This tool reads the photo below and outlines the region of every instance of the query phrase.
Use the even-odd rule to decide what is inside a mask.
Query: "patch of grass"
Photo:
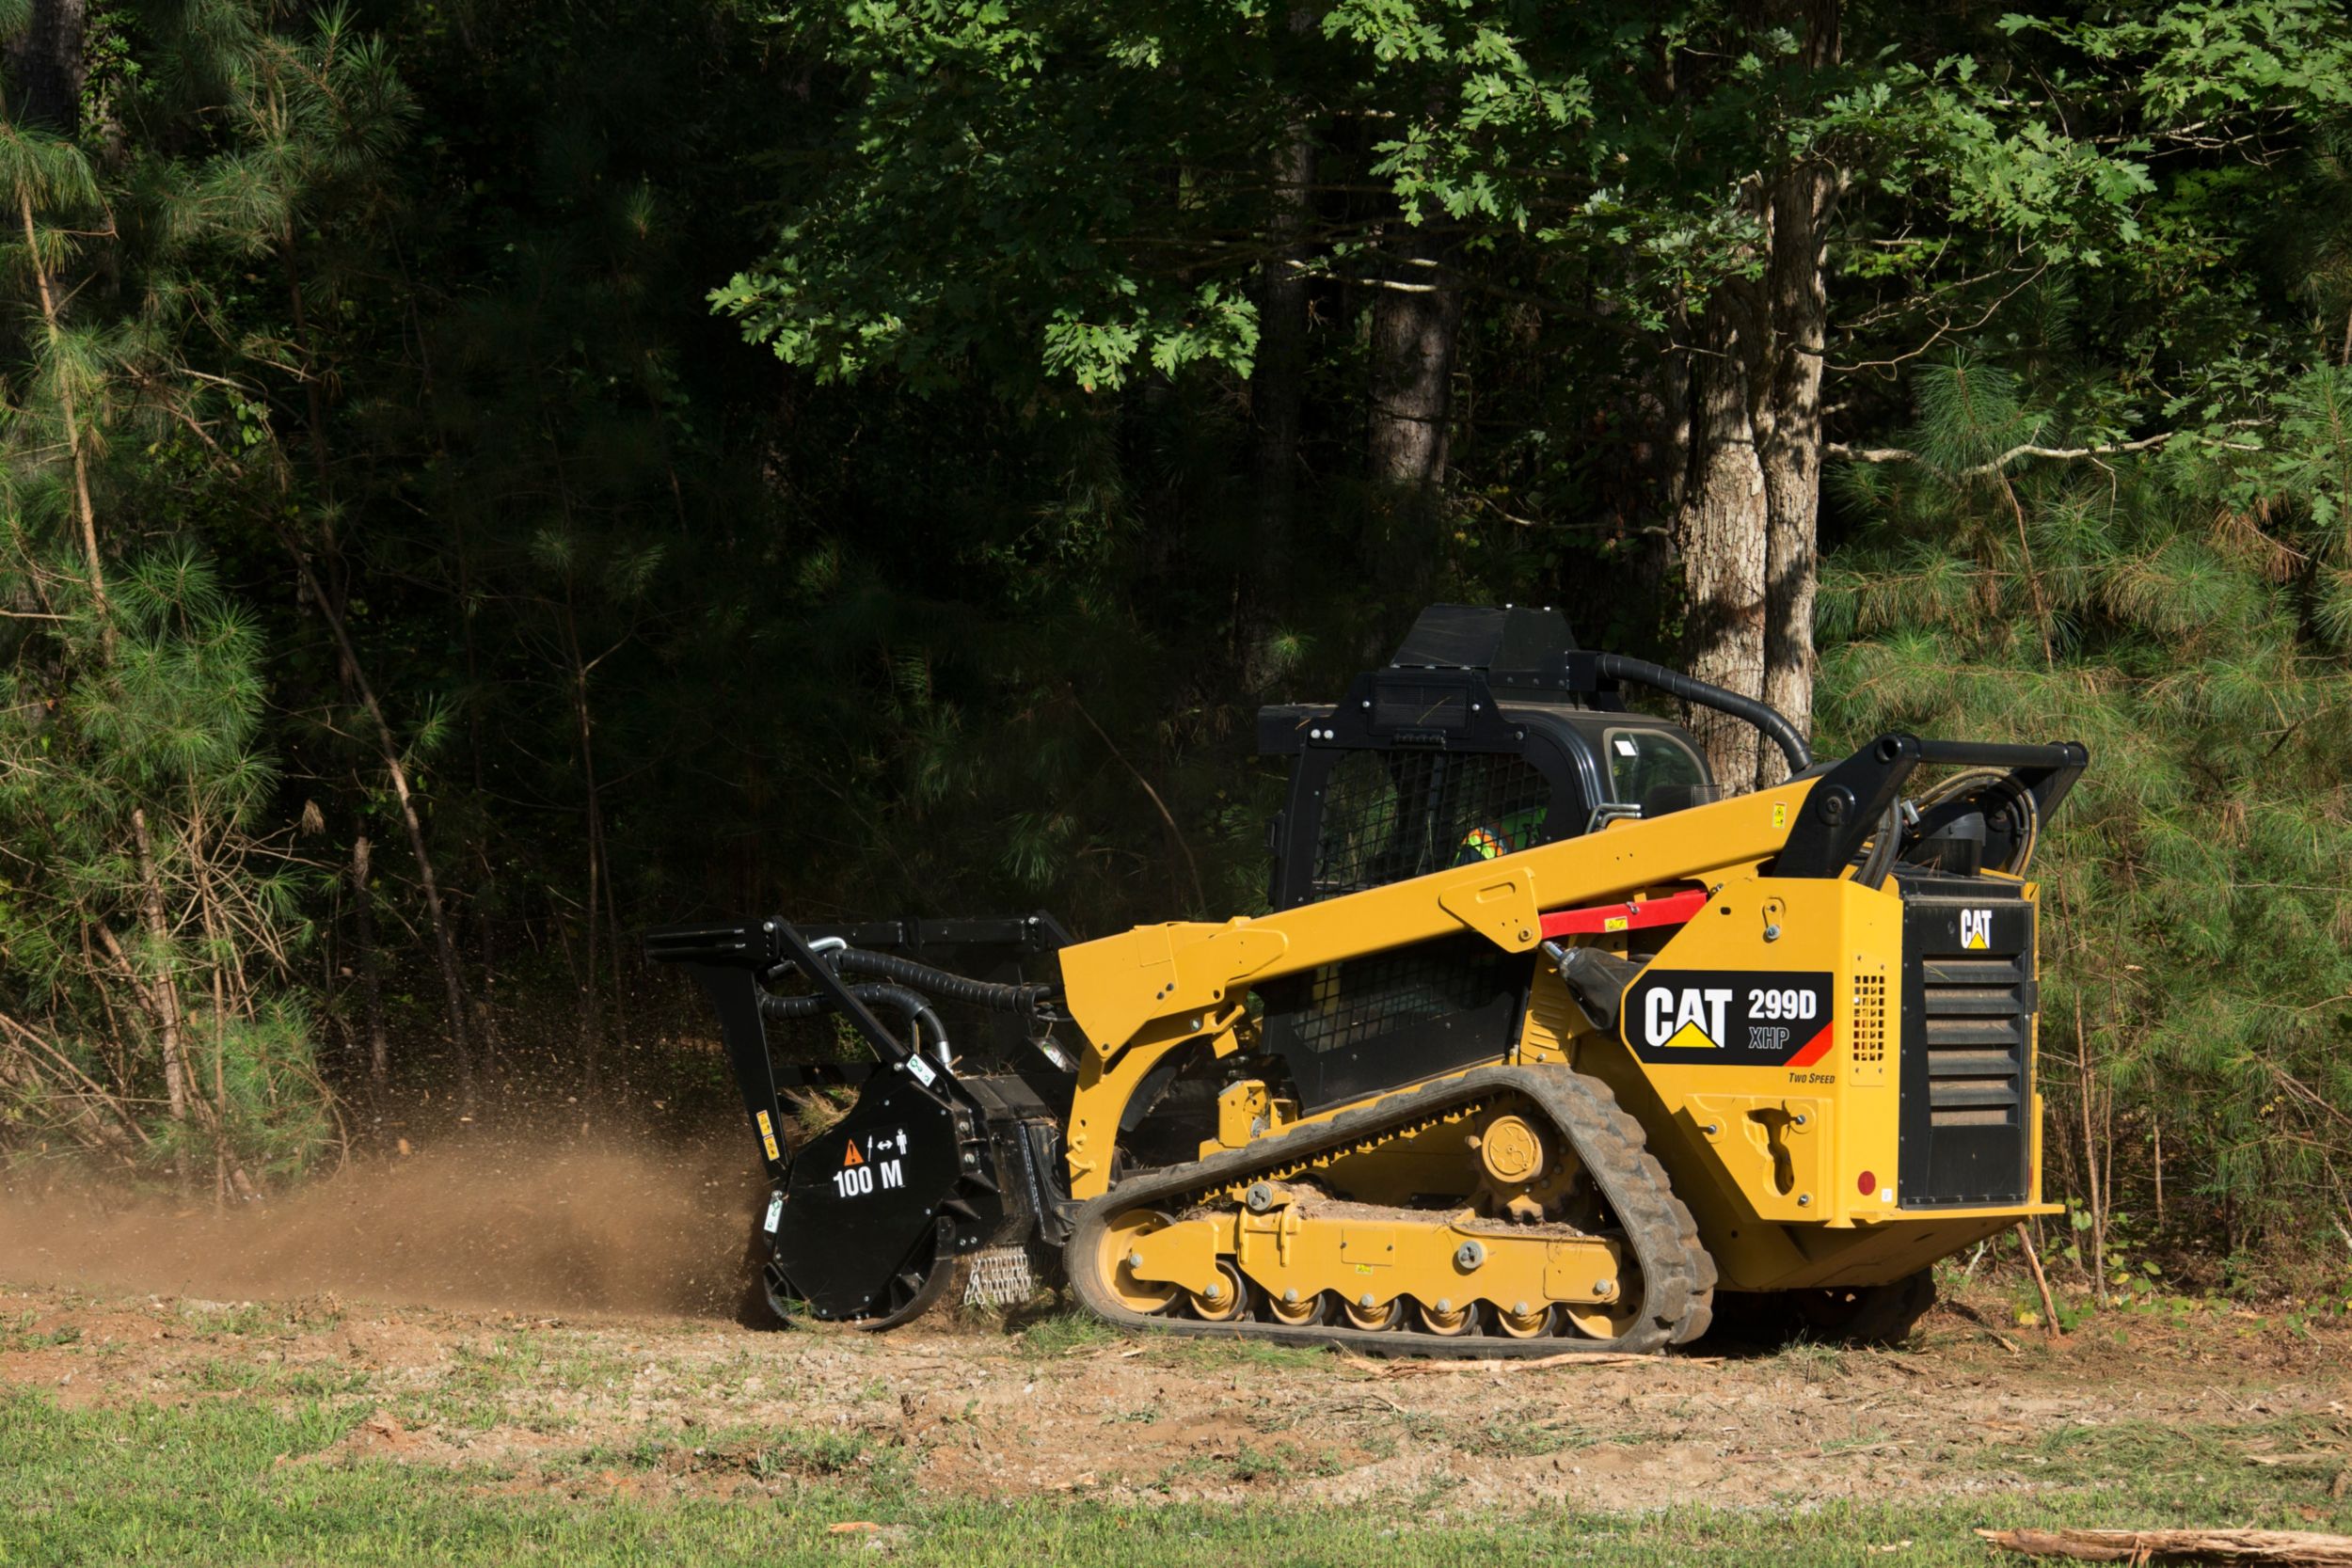
[[[906,1451],[867,1433],[845,1428],[770,1430],[732,1426],[719,1431],[683,1432],[664,1427],[642,1432],[625,1443],[597,1445],[575,1451],[562,1465],[568,1474],[592,1475],[606,1471],[682,1475],[739,1471],[755,1480],[832,1481],[850,1479],[880,1496],[898,1492],[913,1479],[913,1463]]]
[[[1256,1367],[1279,1370],[1327,1369],[1331,1365],[1333,1353],[1327,1347],[1316,1345],[1296,1345],[1255,1339],[1154,1334],[1138,1340],[1169,1363],[1205,1370],[1239,1369]]]
[[[184,1301],[179,1305],[178,1315],[185,1330],[199,1338],[247,1337],[275,1332],[283,1333],[294,1325],[274,1309],[251,1302],[231,1304]]]
[[[2038,1485],[2063,1488],[2122,1487],[2149,1505],[2169,1497],[2201,1497],[2207,1517],[2227,1522],[2257,1509],[2280,1493],[2296,1495],[2302,1507],[2332,1505],[2341,1519],[2352,1517],[2352,1499],[2328,1497],[2334,1476],[2344,1469],[2343,1434],[2331,1419],[2312,1416],[2228,1426],[2144,1422],[2090,1425],[2068,1422],[1986,1449],[1975,1459],[1979,1467],[2031,1480]],[[2327,1528],[2305,1523],[2293,1528]]]
[[[57,1347],[76,1343],[84,1337],[80,1325],[63,1321],[49,1329],[36,1332],[35,1327],[42,1316],[38,1310],[26,1310],[0,1323],[0,1351],[22,1351]]]
[[[1797,1337],[1772,1354],[1773,1361],[1809,1383],[1821,1382],[1844,1372],[1849,1349],[1836,1343]]]
[[[1123,1341],[1120,1333],[1104,1321],[1082,1310],[1073,1309],[1038,1318],[1023,1328],[1016,1342],[1022,1354],[1041,1359],[1063,1356],[1078,1351],[1104,1348]]]
[[[2031,1434],[1987,1468],[2036,1458],[2028,1484],[1908,1502],[1737,1511],[1692,1504],[1648,1514],[1452,1508],[1442,1488],[1424,1498],[1324,1508],[1295,1501],[1283,1482],[1325,1467],[1324,1456],[1277,1444],[1223,1461],[1225,1474],[1258,1483],[1248,1504],[1169,1507],[1065,1497],[938,1497],[921,1494],[872,1459],[899,1451],[854,1431],[651,1433],[545,1486],[509,1465],[279,1465],[332,1447],[365,1413],[349,1403],[207,1401],[189,1405],[62,1409],[44,1394],[0,1394],[0,1495],[10,1498],[0,1562],[19,1568],[109,1561],[252,1568],[266,1564],[476,1565],[685,1562],[726,1568],[865,1560],[865,1542],[880,1541],[890,1562],[951,1568],[1116,1563],[1120,1568],[1405,1562],[1446,1568],[1549,1562],[1645,1568],[1702,1561],[1720,1567],[1878,1562],[1897,1542],[1913,1544],[1891,1560],[1935,1568],[1979,1568],[1986,1560],[1973,1527],[2230,1524],[2323,1530],[2352,1528],[2352,1498],[2330,1498],[2313,1465],[2250,1464],[2250,1458],[2336,1451],[2326,1421],[2304,1418],[2233,1428],[2068,1425]],[[770,1496],[611,1484],[596,1473],[671,1468],[739,1469]],[[855,1521],[880,1527],[835,1536],[828,1527]]]

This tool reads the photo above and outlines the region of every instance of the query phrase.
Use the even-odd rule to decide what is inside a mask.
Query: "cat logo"
[[[845,1168],[864,1164],[865,1161],[854,1141],[847,1143],[843,1164]]]
[[[1960,931],[1963,948],[1969,950],[1989,950],[1993,912],[1991,909],[1962,909],[1959,913]]]
[[[1643,1022],[1645,1041],[1653,1048],[1673,1050],[1720,1049],[1725,1029],[1725,1015],[1734,991],[1726,988],[1674,988],[1662,986],[1648,992],[1643,1006]]]

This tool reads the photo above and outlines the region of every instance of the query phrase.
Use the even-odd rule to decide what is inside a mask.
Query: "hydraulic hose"
[[[1691,703],[1724,712],[1753,725],[1775,744],[1788,759],[1791,774],[1800,773],[1813,765],[1809,746],[1787,718],[1768,705],[1652,662],[1609,652],[1594,655],[1594,667],[1600,675],[1648,686]]]
[[[901,985],[877,982],[851,984],[848,989],[860,1002],[890,1006],[905,1013],[916,1027],[919,1049],[922,1029],[928,1029],[935,1044],[944,1050],[948,1042],[944,1024],[924,996]],[[763,994],[758,1001],[762,1017],[772,1020],[793,1020],[816,1017],[832,1009],[831,999],[818,994],[786,997]]]
[[[846,947],[829,956],[836,970],[863,972],[922,990],[945,1000],[998,1011],[1032,1013],[1057,994],[1057,987],[1042,982],[1006,984],[976,980],[890,954]]]

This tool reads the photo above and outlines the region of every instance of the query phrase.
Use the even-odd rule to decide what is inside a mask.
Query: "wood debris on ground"
[[[1979,1529],[1976,1533],[1999,1547],[2030,1556],[2142,1564],[2174,1563],[2275,1564],[2296,1568],[2352,1568],[2352,1537],[2308,1532],[2230,1529]]]

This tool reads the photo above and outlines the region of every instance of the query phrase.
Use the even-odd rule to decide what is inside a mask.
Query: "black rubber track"
[[[1641,1123],[1621,1109],[1607,1085],[1567,1068],[1497,1066],[1394,1094],[1331,1118],[1196,1162],[1158,1168],[1127,1180],[1080,1209],[1063,1257],[1072,1287],[1089,1309],[1120,1328],[1339,1347],[1362,1354],[1457,1358],[1529,1358],[1569,1354],[1647,1354],[1696,1338],[1709,1324],[1716,1271],[1686,1206],[1674,1195],[1663,1168],[1647,1150]],[[1542,1110],[1584,1163],[1639,1262],[1645,1295],[1629,1332],[1608,1340],[1558,1333],[1520,1340],[1492,1332],[1449,1338],[1404,1328],[1375,1332],[1326,1324],[1290,1325],[1246,1319],[1224,1323],[1137,1313],[1120,1306],[1092,1271],[1104,1227],[1125,1212],[1245,1182],[1259,1175],[1450,1108],[1507,1095],[1526,1097]]]

